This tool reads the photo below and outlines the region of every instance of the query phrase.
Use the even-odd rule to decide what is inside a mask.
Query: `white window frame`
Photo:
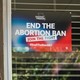
[[[4,54],[4,80],[12,80],[12,56],[11,43],[11,0],[2,0],[3,2],[3,44],[4,48],[3,46]]]

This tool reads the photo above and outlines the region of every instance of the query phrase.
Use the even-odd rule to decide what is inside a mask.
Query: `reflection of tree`
[[[18,80],[69,80],[71,79],[69,75],[74,74],[76,73],[74,72],[73,72],[70,70],[61,70],[64,69],[75,69],[79,68],[80,70],[80,66],[79,64],[75,65],[72,64],[66,65],[62,63],[75,63],[80,62],[80,57],[79,52],[74,52],[70,54],[66,57],[64,57],[60,59],[58,56],[58,59],[55,55],[54,59],[52,55],[54,53],[42,53],[41,52],[40,57],[30,58],[26,58],[22,57],[24,58],[18,58],[17,56],[17,60],[14,58],[13,59],[14,62],[15,62],[17,61],[16,65],[17,63],[17,71],[15,71],[15,65],[14,63],[13,69],[14,69],[13,71],[14,73],[12,74],[16,74],[18,76],[17,79]],[[66,78],[65,76],[57,77],[56,75],[64,75],[64,74],[68,76]],[[16,80],[15,76],[14,78],[13,76],[13,80]],[[55,76],[47,76],[48,75],[53,75]],[[80,72],[78,73],[75,74],[79,74]],[[22,62],[20,63],[18,63],[18,62]],[[38,76],[41,75],[43,76]],[[46,78],[45,76],[46,75]]]

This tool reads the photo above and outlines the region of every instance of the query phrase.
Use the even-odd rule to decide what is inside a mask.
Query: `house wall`
[[[4,73],[3,68],[4,68],[3,65],[3,25],[2,12],[3,12],[2,9],[2,0],[0,0],[0,80],[3,80],[3,71]]]

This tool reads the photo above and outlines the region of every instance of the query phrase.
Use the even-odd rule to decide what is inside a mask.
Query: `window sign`
[[[12,48],[13,52],[70,52],[72,51],[71,36],[71,16],[69,12],[49,12],[45,11],[47,12],[36,11],[32,12],[34,11],[13,11],[12,14]]]

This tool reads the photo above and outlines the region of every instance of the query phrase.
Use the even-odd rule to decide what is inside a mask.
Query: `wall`
[[[2,0],[0,0],[0,75],[2,78],[2,79],[0,78],[0,80],[4,80],[3,79],[3,25],[2,22],[3,24],[2,19],[3,21],[2,16]]]

